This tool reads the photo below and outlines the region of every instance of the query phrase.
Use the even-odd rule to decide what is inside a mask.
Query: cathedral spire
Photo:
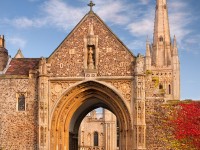
[[[156,43],[162,41],[166,43],[170,43],[170,32],[169,23],[168,14],[167,1],[165,0],[156,0],[156,11],[155,16],[154,33],[154,40],[153,44],[156,45]]]
[[[153,42],[152,61],[153,65],[159,67],[170,66],[171,64],[171,54],[172,56],[171,47],[170,31],[169,24],[168,13],[167,4],[167,0],[156,0],[156,7],[155,16],[154,33]]]

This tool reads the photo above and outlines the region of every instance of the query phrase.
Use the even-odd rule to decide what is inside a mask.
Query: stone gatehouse
[[[5,46],[5,40],[4,36],[0,36],[0,146],[7,150],[34,150],[38,149],[43,150],[78,150],[78,135],[80,123],[89,112],[99,107],[105,108],[115,114],[119,123],[119,150],[139,150],[163,148],[152,136],[157,132],[153,127],[151,116],[155,106],[165,103],[170,100],[176,100],[180,99],[180,72],[178,51],[175,36],[173,41],[171,41],[168,14],[168,9],[166,0],[157,0],[156,9],[153,44],[147,40],[146,47],[146,55],[134,55],[92,9],[94,3],[90,3],[90,10],[72,31],[55,50],[48,58],[24,58],[20,50],[14,58],[9,57],[9,52]]]

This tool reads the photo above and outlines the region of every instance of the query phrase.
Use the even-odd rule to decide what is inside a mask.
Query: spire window
[[[94,146],[98,146],[99,145],[98,136],[98,132],[94,132]]]
[[[162,42],[164,41],[162,40],[164,40],[162,36],[160,36],[159,41]]]

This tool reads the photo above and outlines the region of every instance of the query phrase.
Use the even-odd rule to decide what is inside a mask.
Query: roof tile
[[[39,64],[39,60],[41,59],[37,58],[13,58],[10,63],[9,66],[9,67],[5,74],[8,75],[27,75],[29,74],[29,70],[38,69]]]

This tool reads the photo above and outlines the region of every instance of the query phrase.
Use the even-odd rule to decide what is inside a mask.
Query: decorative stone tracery
[[[51,82],[50,83],[50,107],[52,107],[56,101],[57,100],[58,100],[61,95],[71,86],[77,82],[78,81],[53,81]]]
[[[125,99],[129,102],[131,101],[131,95],[132,97],[131,93],[132,85],[132,81],[130,80],[109,80],[111,81],[107,80],[109,81],[105,81],[110,84],[119,90],[119,92],[123,95]]]

